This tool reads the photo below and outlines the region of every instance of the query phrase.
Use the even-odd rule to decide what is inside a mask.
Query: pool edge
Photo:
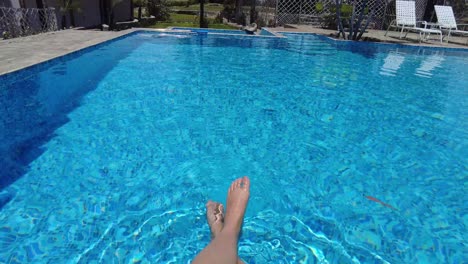
[[[136,29],[132,28],[127,30],[116,32],[112,35],[108,36],[108,37],[95,42],[94,41],[67,51],[58,53],[46,58],[37,59],[30,63],[26,63],[23,65],[9,69],[6,71],[0,72],[0,78],[1,78],[19,71],[22,70],[38,66],[44,64],[46,64],[56,59],[82,51],[86,49],[94,47],[109,41],[113,41],[126,36],[133,33],[142,30],[140,29]]]

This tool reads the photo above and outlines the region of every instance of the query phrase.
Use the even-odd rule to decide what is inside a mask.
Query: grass
[[[181,14],[174,13],[170,13],[170,21],[166,21],[158,22],[148,27],[153,28],[157,28],[178,27],[193,27],[198,28],[199,26],[199,17],[195,15]],[[209,25],[208,26],[209,28],[222,29],[238,29],[235,27],[223,24],[214,23],[213,19],[208,18]]]
[[[213,3],[209,3],[204,5],[204,10],[210,12],[219,12],[223,10],[223,5],[221,4]],[[200,9],[200,5],[198,4],[192,4],[194,5],[186,6],[172,6],[171,8],[172,10],[191,11],[197,11],[197,13]]]
[[[184,14],[170,13],[170,19],[171,21],[187,23],[193,23],[198,21],[198,16],[194,15]]]

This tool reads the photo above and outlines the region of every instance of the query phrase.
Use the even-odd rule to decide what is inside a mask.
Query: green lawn
[[[222,4],[212,3],[208,3],[204,5],[204,10],[210,12],[219,12],[223,10],[223,6]],[[192,4],[194,5],[186,6],[172,6],[171,9],[174,10],[193,11],[197,11],[197,13],[200,9],[200,5],[198,4]]]
[[[199,19],[198,16],[194,15],[184,14],[170,13],[170,20],[175,22],[179,22],[188,23],[198,22]]]
[[[174,13],[170,13],[170,21],[168,21],[158,22],[148,27],[153,28],[157,28],[178,27],[194,27],[198,28],[199,26],[199,17],[195,15],[180,14]],[[236,28],[228,25],[220,24],[215,24],[213,19],[208,18],[209,25],[208,26],[209,28],[224,29],[238,29]]]

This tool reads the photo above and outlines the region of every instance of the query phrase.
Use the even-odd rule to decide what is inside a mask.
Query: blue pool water
[[[218,29],[200,28],[196,28],[178,27],[174,27],[171,29],[178,30],[190,30],[191,32],[200,33],[207,33],[226,34],[246,35],[248,34],[245,31],[241,30],[236,30]]]
[[[466,260],[467,192],[467,53],[463,51],[360,43],[337,42],[313,35],[287,34],[285,39],[214,35],[165,34],[141,32],[19,72],[0,77],[0,145],[1,169],[0,210],[0,263],[188,263],[209,241],[209,231],[204,214],[204,204],[210,198],[224,203],[230,180],[248,174],[252,182],[251,197],[239,245],[239,254],[248,263],[462,263]]]

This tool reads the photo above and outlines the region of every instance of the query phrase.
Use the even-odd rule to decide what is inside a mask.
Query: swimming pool
[[[0,78],[1,160],[0,263],[66,263],[121,262],[186,263],[209,242],[209,233],[204,214],[204,204],[209,199],[225,202],[226,189],[234,178],[248,174],[252,181],[251,196],[240,244],[240,256],[249,263],[462,263],[466,257],[466,194],[467,135],[466,131],[468,58],[465,51],[332,41],[315,35],[285,34],[287,38],[176,34],[141,32]]]

